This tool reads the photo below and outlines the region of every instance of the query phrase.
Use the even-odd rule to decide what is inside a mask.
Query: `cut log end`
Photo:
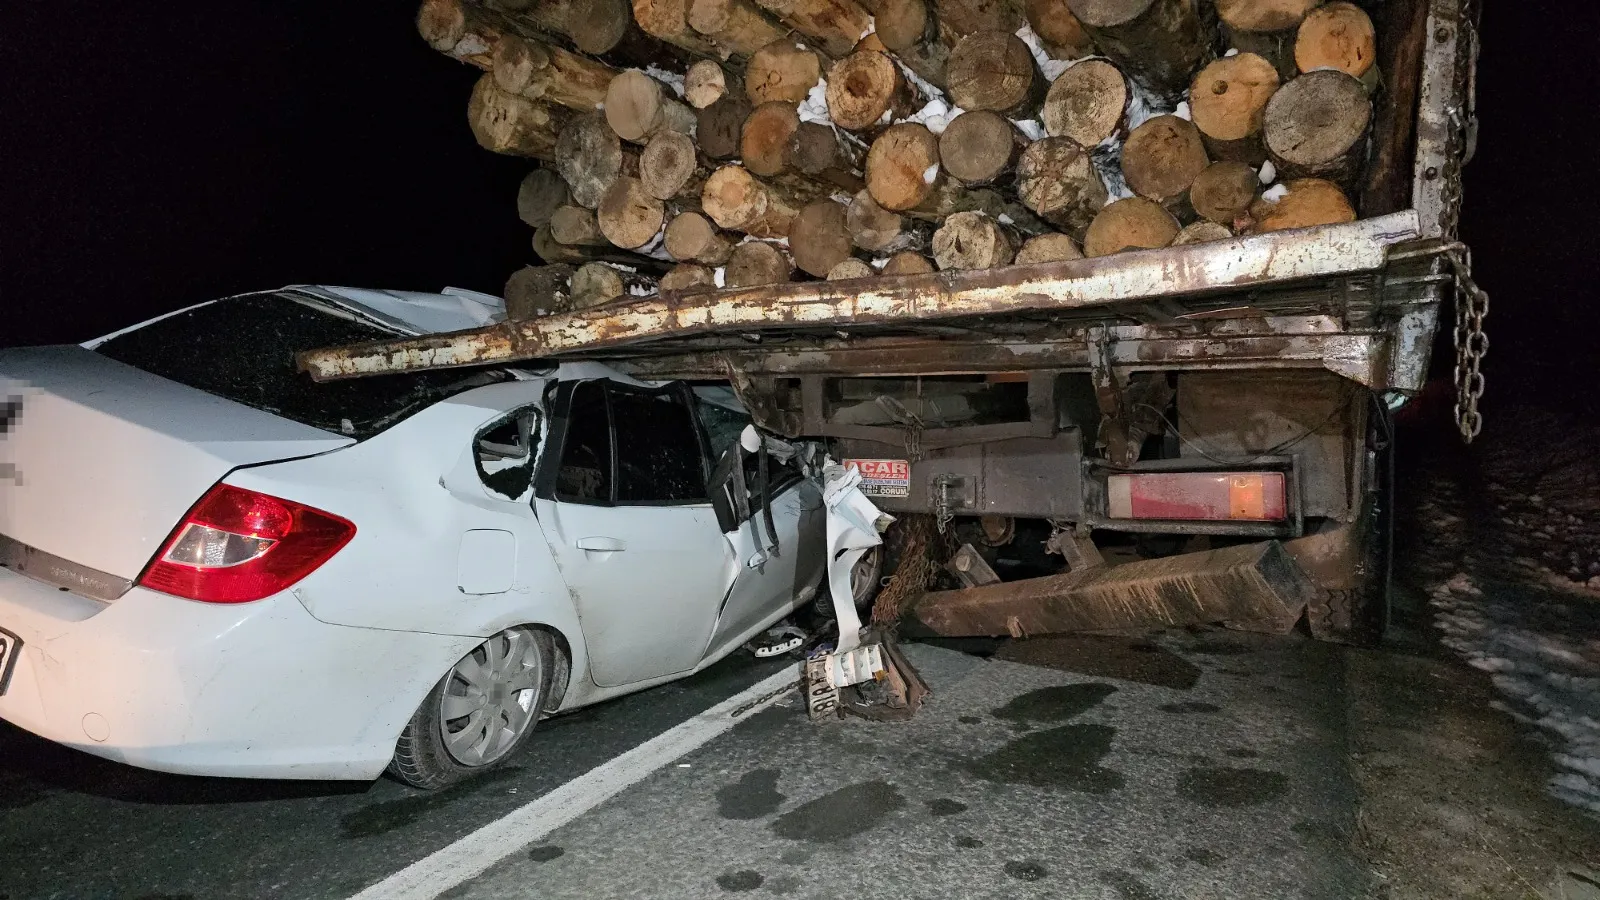
[[[878,0],[874,14],[875,33],[885,47],[893,51],[906,50],[921,42],[929,31],[931,11],[928,6],[928,0]]]
[[[745,90],[752,104],[780,101],[795,104],[802,102],[821,79],[823,72],[822,65],[816,53],[786,37],[761,48],[750,59],[745,70]]]
[[[601,56],[617,48],[628,34],[632,19],[628,0],[586,0],[581,6],[583,14],[567,16],[565,32],[576,48],[583,53],[593,56]]]
[[[1042,112],[1043,125],[1050,135],[1068,137],[1085,147],[1092,148],[1121,133],[1130,96],[1128,85],[1121,71],[1111,62],[1101,59],[1090,59],[1073,66],[1057,78],[1048,91]]]
[[[1083,250],[1086,257],[1099,257],[1128,250],[1151,249],[1169,246],[1181,230],[1177,221],[1162,205],[1141,197],[1122,199],[1108,205],[1096,216],[1086,235]]]
[[[603,195],[596,214],[601,231],[610,242],[621,248],[636,249],[645,246],[659,234],[665,222],[664,204],[646,191],[640,179],[629,176],[619,176]]]
[[[826,274],[826,280],[833,281],[858,279],[875,277],[878,273],[871,265],[859,259],[849,258],[840,261]]]
[[[685,262],[693,261],[710,266],[720,266],[726,263],[733,247],[732,241],[718,231],[711,221],[699,213],[685,212],[673,218],[668,225],[664,235],[664,249],[674,259]]]
[[[525,176],[519,187],[517,202],[519,218],[531,227],[541,227],[549,224],[553,211],[569,202],[570,197],[567,185],[558,173],[548,168],[537,168]]]
[[[1043,43],[1045,49],[1053,58],[1067,60],[1079,59],[1091,55],[1094,51],[1093,41],[1065,0],[1026,0],[1024,10],[1027,21]]]
[[[1172,204],[1182,199],[1194,180],[1210,163],[1200,132],[1193,123],[1174,115],[1162,115],[1148,120],[1130,133],[1123,150],[1123,170],[1129,188],[1138,195],[1165,204]]]
[[[1216,0],[1217,15],[1221,22],[1234,31],[1265,33],[1280,32],[1297,27],[1306,16],[1322,0]]]
[[[749,241],[735,247],[726,267],[724,275],[725,286],[729,288],[743,288],[782,283],[792,280],[794,269],[789,254],[778,245],[763,241]]]
[[[600,228],[595,212],[576,205],[565,205],[554,211],[549,223],[551,237],[559,243],[570,246],[604,246],[611,243]]]
[[[1295,62],[1300,72],[1309,72],[1330,67],[1362,80],[1376,64],[1376,37],[1374,25],[1367,13],[1353,3],[1337,0],[1311,11],[1299,27],[1294,49]]]
[[[741,94],[737,96],[725,96],[698,112],[696,138],[702,152],[711,159],[724,160],[739,157],[742,131],[745,122],[752,110],[747,100]]]
[[[788,167],[789,149],[791,140],[800,123],[796,105],[781,100],[758,105],[746,120],[741,137],[741,156],[745,167],[753,174],[765,177],[778,175]]]
[[[625,159],[620,140],[607,124],[602,114],[596,112],[577,116],[561,131],[555,149],[555,166],[570,188],[572,198],[578,204],[592,209],[598,205],[605,190],[624,169]]]
[[[720,64],[709,60],[699,60],[689,67],[685,76],[685,98],[690,105],[696,109],[705,109],[728,93],[727,76]]]
[[[888,258],[881,270],[882,274],[886,276],[900,276],[929,274],[935,271],[934,263],[924,256],[912,251],[901,251]]]
[[[640,157],[640,178],[648,194],[660,200],[669,200],[691,190],[697,190],[699,185],[693,184],[696,175],[701,171],[696,148],[692,139],[678,132],[666,131],[651,137]]]
[[[627,287],[621,271],[608,264],[600,262],[591,262],[580,266],[571,278],[571,288],[572,304],[575,309],[582,309],[600,305],[622,296],[626,293]]]
[[[968,110],[994,110],[1012,118],[1027,118],[1037,111],[1044,97],[1046,85],[1028,46],[1014,34],[985,31],[965,36],[951,53],[947,66],[947,89],[953,104]]]
[[[703,265],[691,263],[683,263],[670,270],[660,279],[659,289],[662,294],[674,293],[683,294],[711,291],[716,289],[714,270]]]
[[[861,190],[853,196],[847,210],[847,226],[851,233],[854,245],[868,251],[879,251],[891,246],[902,232],[906,220],[897,213],[886,210],[873,199],[869,191]]]
[[[1288,178],[1317,176],[1342,181],[1356,176],[1364,159],[1365,139],[1372,116],[1372,104],[1359,80],[1343,72],[1332,70],[1320,70],[1301,75],[1282,87],[1270,100],[1265,112],[1263,133],[1267,150],[1282,176]]]
[[[621,139],[642,144],[658,131],[671,130],[687,133],[693,132],[695,117],[688,109],[666,95],[666,89],[653,78],[636,70],[628,70],[618,74],[611,82],[607,90],[604,110],[607,123]]]
[[[481,147],[496,153],[549,160],[554,158],[560,130],[571,114],[568,110],[539,103],[499,90],[492,75],[486,72],[477,81],[468,105],[468,120],[472,133]]]
[[[890,127],[872,143],[866,162],[866,179],[868,189],[873,199],[886,210],[900,211],[915,208],[931,194],[939,176],[940,166],[937,138],[922,124],[902,123]]]
[[[1253,53],[1247,52],[1214,60],[1198,73],[1191,85],[1191,106],[1194,125],[1199,129],[1210,152],[1217,157],[1258,164],[1266,158],[1261,136],[1266,106],[1279,87],[1278,71],[1271,62]]]
[[[1252,225],[1250,231],[1255,234],[1354,221],[1355,212],[1347,197],[1338,185],[1324,179],[1306,178],[1285,182],[1287,192],[1274,202],[1261,197],[1254,203],[1251,210]]]
[[[1048,137],[1034,142],[1022,153],[1017,166],[1018,195],[1024,204],[1044,219],[1072,233],[1081,233],[1108,199],[1107,191],[1087,152],[1076,141],[1063,137]]]
[[[939,151],[941,163],[951,176],[968,185],[981,185],[994,181],[1012,169],[1021,148],[1027,142],[1005,117],[992,110],[967,111],[953,119],[939,137]]]
[[[1204,219],[1232,228],[1243,217],[1247,216],[1251,205],[1260,193],[1261,187],[1257,171],[1245,163],[1228,160],[1214,163],[1202,171],[1195,179],[1190,188],[1190,202],[1195,212]]]
[[[525,266],[517,270],[508,278],[502,293],[506,303],[506,317],[512,321],[524,321],[568,311],[571,307],[569,282],[575,270],[571,265],[557,264],[540,266]]]
[[[1172,246],[1179,246],[1228,239],[1233,237],[1233,233],[1226,227],[1216,222],[1201,220],[1184,227],[1172,242]]]
[[[839,127],[854,131],[864,131],[879,126],[885,117],[907,112],[919,97],[903,77],[896,63],[886,54],[870,51],[854,53],[833,65],[829,71],[826,100],[830,118]]]
[[[1048,233],[1029,238],[1018,251],[1014,260],[1015,265],[1025,265],[1081,259],[1083,254],[1077,243],[1068,235],[1057,233]]]
[[[984,269],[1005,266],[1011,262],[1015,249],[1011,239],[995,220],[980,212],[971,211],[952,214],[934,234],[932,246],[935,260],[941,270]]]
[[[789,235],[789,244],[795,265],[805,272],[818,277],[826,277],[835,266],[852,255],[852,244],[845,207],[835,200],[826,199],[813,202],[802,209],[792,224]]]

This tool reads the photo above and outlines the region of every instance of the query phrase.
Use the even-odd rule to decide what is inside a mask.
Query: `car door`
[[[736,570],[732,548],[723,534],[707,493],[707,452],[685,385],[648,389],[602,379],[564,383],[557,389],[552,408],[550,447],[538,476],[534,499],[540,526],[578,608],[594,682],[609,688],[691,670],[703,657]]]

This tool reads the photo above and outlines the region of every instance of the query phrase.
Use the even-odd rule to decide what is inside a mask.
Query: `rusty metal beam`
[[[1301,280],[1380,270],[1391,245],[1416,238],[1419,225],[1414,210],[1336,225],[1057,263],[877,279],[866,289],[840,287],[851,282],[808,282],[639,301],[449,334],[317,350],[299,354],[298,365],[318,381],[426,369],[513,362],[706,333],[756,333],[769,329],[912,324],[984,316],[1096,309],[1168,297],[1248,289]]]

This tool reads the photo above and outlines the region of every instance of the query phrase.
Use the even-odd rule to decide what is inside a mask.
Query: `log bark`
[[[1087,152],[1073,140],[1063,137],[1047,137],[1029,145],[1018,161],[1017,192],[1023,203],[1045,220],[1074,235],[1082,234],[1096,214],[1107,203],[1108,193]]]
[[[1260,198],[1252,205],[1250,233],[1258,234],[1290,229],[1348,222],[1355,220],[1355,212],[1344,192],[1333,182],[1316,178],[1304,178],[1286,182],[1287,193],[1275,201]]]
[[[512,273],[503,289],[507,319],[513,321],[524,321],[571,310],[570,280],[575,271],[573,266],[565,264],[539,266],[525,266]]]
[[[1173,115],[1153,117],[1131,132],[1123,146],[1122,167],[1128,186],[1135,194],[1155,201],[1174,210],[1181,209],[1193,180],[1210,164],[1200,132],[1192,122]]]
[[[650,276],[624,270],[603,262],[591,262],[579,267],[570,280],[573,309],[583,309],[601,305],[622,297],[652,295],[657,293],[657,280]]]
[[[1213,33],[1192,0],[1068,0],[1069,5],[1100,51],[1120,68],[1124,74],[1163,101],[1175,103],[1189,83],[1192,74],[1212,53]]]
[[[644,73],[636,70],[620,72],[610,83],[604,100],[606,121],[619,137],[632,143],[643,144],[656,134],[666,130],[693,135],[698,118],[691,108],[673,98],[668,88]]]
[[[546,263],[566,263],[578,265],[593,261],[605,261],[632,267],[642,272],[661,274],[669,268],[671,263],[610,246],[567,246],[554,240],[548,227],[534,229],[531,245],[534,251]]]
[[[750,0],[688,0],[687,20],[691,28],[712,41],[725,55],[742,59],[750,57],[762,48],[787,36],[788,30],[770,21]]]
[[[659,281],[658,287],[660,294],[686,294],[717,290],[714,271],[703,265],[691,263],[683,263],[668,271]]]
[[[788,252],[776,244],[764,241],[750,241],[736,246],[724,271],[724,286],[728,288],[746,288],[792,281],[794,266]]]
[[[1077,64],[1061,74],[1049,87],[1041,116],[1047,134],[1070,138],[1085,148],[1092,148],[1125,134],[1126,114],[1131,95],[1128,83],[1121,71],[1107,59],[1090,59]]]
[[[1020,241],[997,221],[979,212],[962,212],[951,215],[934,234],[932,246],[935,261],[941,270],[980,269],[1002,267],[1010,264]]]
[[[1372,117],[1372,104],[1359,80],[1340,71],[1324,70],[1303,74],[1282,87],[1268,103],[1264,118],[1264,138],[1267,150],[1281,178],[1322,177],[1348,188],[1360,178],[1368,147],[1367,136]]]
[[[710,59],[723,59],[727,56],[721,52],[716,44],[690,26],[687,20],[690,0],[632,0],[634,17],[639,27],[645,32],[659,39],[697,56]]]
[[[1245,52],[1214,60],[1197,74],[1191,86],[1190,99],[1193,121],[1203,137],[1205,147],[1213,158],[1240,161],[1258,166],[1267,158],[1262,134],[1266,106],[1279,87],[1278,71],[1267,60],[1253,53]]]
[[[1046,51],[1052,58],[1062,60],[1074,60],[1092,55],[1095,51],[1092,39],[1072,11],[1067,0],[1026,0],[1024,8],[1026,20],[1039,37]]]
[[[884,209],[872,198],[870,192],[863,189],[854,194],[846,212],[847,228],[856,247],[878,254],[891,254],[902,251],[924,251],[930,246],[932,229],[926,224]]]
[[[636,249],[646,246],[662,231],[666,221],[666,210],[662,201],[650,195],[645,189],[641,180],[635,177],[621,176],[608,187],[596,211],[596,216],[600,230],[611,243],[625,249]]]
[[[570,246],[606,246],[612,244],[601,230],[594,211],[575,205],[566,205],[558,209],[552,214],[549,224],[551,237],[559,243]]]
[[[856,0],[755,0],[760,6],[796,31],[812,39],[821,50],[835,59],[842,58],[852,52],[855,45],[872,25],[872,17]]]
[[[739,157],[743,125],[753,109],[741,92],[737,95],[725,96],[698,112],[696,138],[702,153],[712,160],[727,160]]]
[[[1184,227],[1172,242],[1172,246],[1179,246],[1227,239],[1233,237],[1232,231],[1228,227],[1213,221],[1199,220]]]
[[[1024,21],[1021,4],[1012,0],[936,0],[935,7],[942,28],[950,32],[957,39],[983,31],[993,31],[1013,33],[1019,29]]]
[[[1030,118],[1041,108],[1048,86],[1027,44],[1014,34],[994,31],[983,31],[963,37],[950,54],[947,69],[947,90],[953,104],[967,110],[992,110],[1014,119]]]
[[[1371,91],[1378,80],[1376,34],[1373,22],[1366,12],[1354,4],[1338,0],[1310,11],[1298,29],[1294,49],[1295,66],[1299,72],[1310,72],[1318,69],[1332,68],[1357,78]]]
[[[989,110],[966,111],[953,119],[939,137],[939,156],[942,166],[953,177],[966,186],[978,186],[995,182],[1013,171],[1018,157],[1030,141],[1004,116]]]
[[[1083,254],[1077,243],[1068,235],[1057,233],[1050,233],[1033,237],[1027,240],[1018,251],[1014,260],[1014,265],[1026,265],[1073,260],[1082,258]]]
[[[852,239],[847,225],[845,205],[830,198],[815,201],[805,207],[796,218],[789,233],[789,246],[795,265],[813,276],[826,277],[835,265],[853,255]]]
[[[785,36],[761,48],[751,56],[744,70],[744,83],[747,96],[754,105],[776,101],[798,104],[805,101],[810,92],[818,83],[827,67],[827,61],[814,51]]]
[[[618,71],[604,63],[552,46],[508,34],[497,43],[493,56],[493,71],[496,83],[501,90],[532,100],[555,104],[585,112],[595,109],[605,101],[608,87]]]
[[[874,13],[876,35],[879,41],[913,72],[936,87],[943,88],[947,85],[946,73],[948,58],[958,36],[942,29],[929,0],[882,0]]]
[[[503,34],[513,29],[502,16],[490,10],[458,0],[424,0],[419,7],[415,22],[418,33],[431,48],[452,58],[487,71],[492,68],[494,50]]]
[[[852,193],[863,188],[865,183],[862,168],[864,154],[857,144],[830,126],[817,122],[801,122],[789,140],[788,164],[800,173],[835,186]]]
[[[933,262],[926,257],[916,252],[908,250],[896,253],[887,259],[880,273],[886,276],[896,276],[930,274],[936,270]]]
[[[470,128],[479,145],[492,152],[547,160],[554,159],[558,138],[561,130],[571,116],[571,111],[563,107],[543,104],[501,91],[495,84],[492,74],[485,72],[477,81],[468,104],[467,116]]]
[[[707,181],[702,193],[702,207],[706,214],[721,227],[762,238],[779,238],[787,236],[794,219],[806,204],[828,193],[826,189],[815,189],[794,181],[760,180],[739,165],[727,165],[716,170]]]
[[[519,218],[529,226],[540,227],[548,224],[555,209],[570,202],[570,194],[566,183],[554,169],[540,167],[533,170],[524,178],[519,187],[517,205]]]
[[[664,237],[665,251],[676,260],[683,262],[695,262],[714,267],[726,264],[735,242],[719,231],[714,224],[702,214],[694,212],[685,212],[673,218],[667,227]]]
[[[1231,229],[1249,213],[1249,209],[1261,192],[1261,185],[1256,170],[1244,163],[1230,160],[1213,163],[1197,175],[1190,188],[1190,201],[1195,212],[1203,218]]]
[[[826,98],[830,118],[838,127],[853,131],[870,131],[883,127],[891,119],[905,117],[921,108],[927,99],[910,80],[905,78],[890,56],[872,51],[854,53],[833,65],[829,71]]]
[[[1376,69],[1386,74],[1385,99],[1376,112],[1372,129],[1374,149],[1366,180],[1359,193],[1359,209],[1364,216],[1382,215],[1411,207],[1412,202],[1413,142],[1422,69],[1421,58],[1430,36],[1428,32],[1429,5],[1423,3],[1389,4],[1379,10],[1379,28],[1386,37]]]
[[[774,101],[757,106],[746,120],[741,137],[741,158],[746,169],[758,176],[767,177],[779,175],[789,168],[789,148],[791,139],[801,123],[794,103]]]
[[[605,55],[619,48],[627,37],[633,23],[628,0],[540,0],[509,2],[502,1],[496,4],[542,33],[566,37],[579,52],[593,56]]]
[[[871,265],[864,261],[853,257],[842,260],[832,269],[827,273],[826,280],[831,281],[847,280],[876,277],[878,273]]]
[[[690,66],[685,75],[685,99],[690,106],[698,110],[703,110],[730,93],[738,93],[743,91],[742,83],[738,77],[729,73],[721,64],[708,60],[700,60]]]
[[[693,139],[678,132],[664,131],[651,138],[640,155],[640,179],[649,195],[663,201],[681,198],[692,205],[697,204],[705,179],[710,175],[711,167],[701,160]]]
[[[606,122],[603,113],[594,112],[574,117],[561,132],[556,147],[555,167],[568,185],[574,202],[587,208],[596,209],[604,192],[617,177],[624,175],[638,175],[640,154],[631,147],[624,147],[616,134]]]
[[[1216,0],[1216,11],[1222,26],[1224,37],[1230,46],[1262,57],[1275,67],[1285,82],[1296,74],[1293,48],[1298,27],[1307,15],[1322,0]]]
[[[1149,249],[1168,246],[1177,236],[1180,230],[1179,223],[1164,207],[1146,198],[1134,197],[1116,201],[1102,209],[1088,229],[1083,247],[1086,257],[1099,257],[1128,250]]]

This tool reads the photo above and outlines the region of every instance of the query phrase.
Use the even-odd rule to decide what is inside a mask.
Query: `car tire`
[[[864,614],[869,611],[880,588],[884,566],[885,547],[881,545],[869,549],[856,564],[852,571],[854,601],[858,613]],[[827,578],[827,573],[825,569],[812,605],[814,613],[825,620],[834,618],[833,601]]]
[[[557,649],[549,632],[521,625],[492,636],[467,653],[429,691],[399,737],[388,774],[407,785],[426,790],[444,788],[494,768],[511,758],[528,742],[547,703],[557,668]]]

